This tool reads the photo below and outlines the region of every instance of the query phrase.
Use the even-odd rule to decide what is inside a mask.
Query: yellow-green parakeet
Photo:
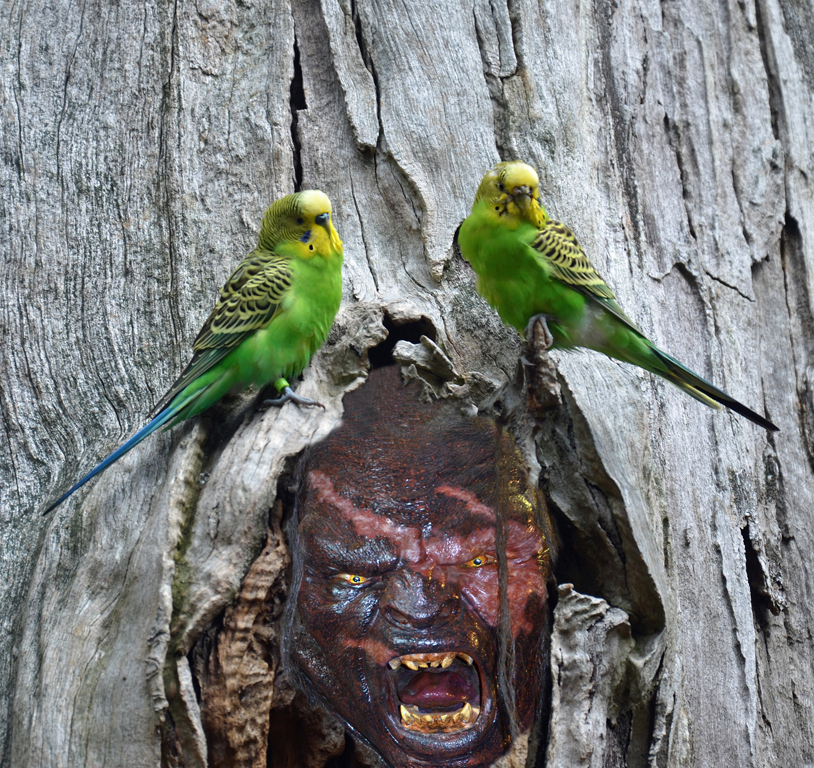
[[[562,223],[549,219],[539,197],[539,179],[535,170],[524,162],[515,161],[498,164],[484,176],[477,191],[471,214],[463,222],[458,237],[461,252],[477,274],[477,290],[498,312],[503,322],[523,333],[532,319],[541,316],[545,321],[555,347],[565,349],[584,346],[661,376],[706,405],[717,409],[721,404],[768,430],[776,431],[776,426],[696,374],[654,345],[622,310],[610,289],[588,259],[571,230]]]
[[[263,217],[258,244],[229,277],[214,308],[194,342],[191,362],[155,408],[156,417],[48,507],[48,512],[160,427],[168,428],[207,409],[226,394],[251,384],[261,386],[273,382],[283,397],[269,402],[279,405],[289,400],[306,405],[318,404],[294,394],[285,380],[300,373],[326,338],[341,302],[343,246],[331,219],[332,208],[329,198],[321,191],[311,190],[286,196],[272,203]]]

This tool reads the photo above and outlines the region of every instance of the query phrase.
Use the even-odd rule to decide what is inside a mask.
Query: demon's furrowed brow
[[[404,567],[442,583],[453,580],[472,609],[493,628],[498,625],[499,589],[494,512],[468,491],[441,485],[437,490],[442,495],[465,503],[465,512],[478,514],[487,525],[472,530],[466,535],[444,530],[445,526],[404,526],[357,506],[337,492],[331,479],[321,470],[311,470],[305,480],[314,493],[319,522],[335,531],[339,527],[330,525],[339,517],[351,523],[358,537],[357,543],[349,540],[346,552],[338,553],[336,563],[325,562],[325,554],[321,553],[326,575],[332,577],[347,563],[354,561],[355,575],[367,581],[384,570],[374,548],[366,547],[371,538],[380,544],[380,551],[392,552],[399,562],[391,564],[391,570]],[[506,545],[510,615],[510,623],[514,638],[521,631],[530,632],[534,623],[525,617],[529,603],[546,590],[539,563],[541,542],[539,533],[515,520],[507,520],[508,533]],[[451,507],[445,517],[459,519],[462,512]],[[485,561],[475,568],[470,563],[481,556]],[[313,548],[319,546],[319,537],[309,537]],[[368,561],[358,556],[363,549],[368,549]]]
[[[496,681],[499,656],[514,657],[515,721],[522,730],[530,728],[540,692],[547,622],[546,589],[549,568],[545,510],[510,435],[490,420],[465,418],[451,403],[423,404],[401,385],[398,368],[373,370],[366,385],[345,398],[345,421],[307,460],[298,502],[299,547],[295,552],[295,605],[290,632],[290,655],[307,679],[352,730],[373,745],[392,766],[440,766],[470,768],[488,765],[508,748],[510,704],[500,698]],[[508,605],[505,623],[501,618],[500,604]]]
[[[360,537],[385,539],[402,559],[414,559],[420,557],[420,533],[418,529],[396,524],[387,518],[376,515],[367,508],[359,507],[336,491],[329,476],[320,470],[311,470],[307,475],[306,480],[309,488],[315,492],[315,503],[325,505],[327,515],[337,512],[352,524]]]

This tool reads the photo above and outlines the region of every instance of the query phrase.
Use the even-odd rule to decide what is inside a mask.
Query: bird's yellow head
[[[500,162],[482,178],[473,204],[486,203],[487,211],[509,226],[515,226],[522,222],[527,222],[538,228],[543,227],[547,220],[546,211],[540,202],[539,189],[539,178],[534,168],[520,161]]]
[[[333,253],[342,253],[342,242],[332,223],[332,208],[330,200],[323,192],[316,190],[308,190],[286,196],[274,202],[267,210],[262,221],[258,247],[265,250],[273,250],[282,243],[298,243],[302,246],[298,249],[302,258],[309,258],[316,255],[327,256]]]

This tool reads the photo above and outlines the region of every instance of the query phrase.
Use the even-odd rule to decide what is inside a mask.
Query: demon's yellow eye
[[[473,568],[477,568],[485,566],[496,562],[496,558],[489,555],[482,554],[482,555],[477,556],[472,559],[464,564],[464,567]]]
[[[369,580],[369,578],[356,574],[341,573],[343,574],[338,574],[336,578],[341,580],[352,586],[358,586],[363,584]]]

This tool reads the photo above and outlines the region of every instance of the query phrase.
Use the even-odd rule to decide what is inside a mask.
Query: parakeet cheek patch
[[[301,238],[300,237],[301,242],[306,243],[310,240],[312,232],[313,231],[309,229],[303,234]]]

